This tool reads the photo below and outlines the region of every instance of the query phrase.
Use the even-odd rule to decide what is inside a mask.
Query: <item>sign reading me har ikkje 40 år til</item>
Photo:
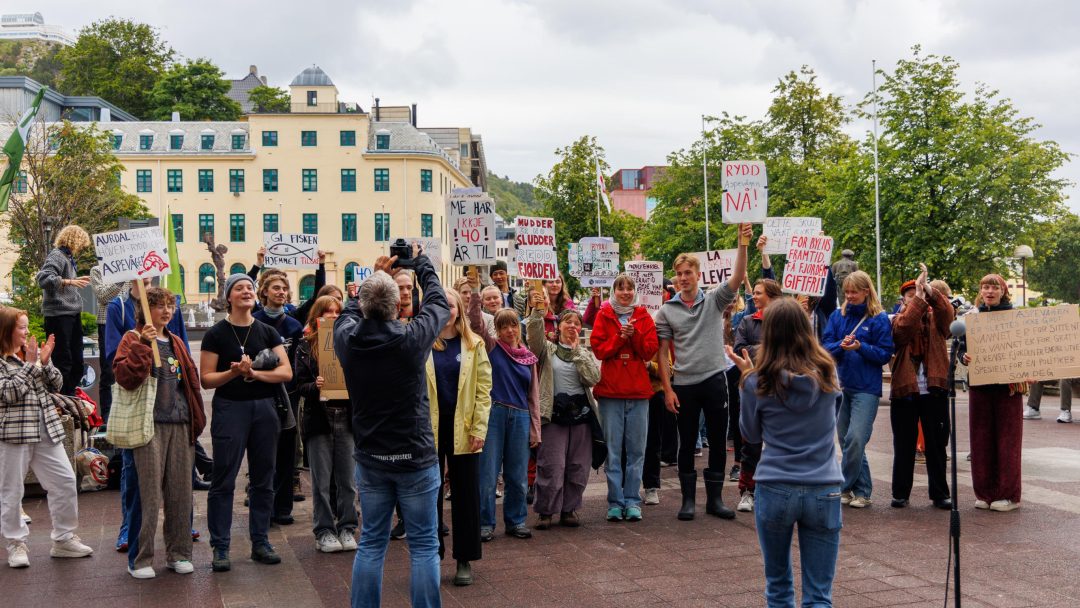
[[[172,271],[168,262],[167,246],[161,226],[94,234],[93,239],[96,256],[101,257],[102,277],[106,283],[116,283],[160,276],[168,274]]]
[[[490,265],[496,262],[495,229],[495,207],[493,199],[485,193],[466,190],[454,190],[447,201],[446,208],[446,216],[452,242],[453,251],[452,260],[453,265]]]

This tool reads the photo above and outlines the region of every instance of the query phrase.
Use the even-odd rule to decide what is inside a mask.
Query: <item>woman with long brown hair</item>
[[[765,567],[767,606],[795,606],[791,556],[792,535],[798,525],[803,593],[802,605],[831,605],[831,592],[842,524],[839,484],[844,480],[835,454],[836,408],[841,396],[833,357],[819,345],[806,313],[793,298],[783,298],[771,304],[762,324],[763,341],[754,359],[745,348],[740,355],[728,347],[727,354],[742,371],[740,430],[748,442],[767,444],[755,471],[755,519]]]

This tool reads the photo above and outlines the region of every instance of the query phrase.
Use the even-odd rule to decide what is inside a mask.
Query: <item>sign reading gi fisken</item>
[[[334,320],[320,319],[318,331],[318,352],[319,374],[324,380],[323,386],[320,390],[320,396],[329,399],[348,399],[348,393],[346,389],[343,371],[334,351],[334,341],[333,334]]]
[[[647,309],[651,314],[655,314],[660,308],[663,302],[663,263],[658,261],[625,261],[624,270],[634,282],[639,304]]]
[[[732,249],[701,252],[693,254],[699,259],[701,272],[698,285],[703,288],[713,288],[729,281],[732,275],[738,249]]]
[[[1080,377],[1080,307],[1075,304],[1065,304],[1057,306],[1025,308],[965,315],[967,342],[971,362],[968,368],[969,384],[975,386],[1023,382],[1030,379],[1037,381]]]
[[[103,279],[108,283],[115,283],[165,275],[172,271],[168,262],[167,245],[161,227],[150,227],[96,234],[92,237],[96,254],[101,260]]]
[[[782,292],[819,297],[824,295],[833,246],[832,237],[796,235],[791,235],[782,282]]]
[[[264,263],[264,267],[317,269],[319,262],[319,242],[318,235],[310,234],[272,232],[265,234],[264,245],[266,250]]]
[[[619,256],[619,245],[609,238],[595,237],[587,237],[576,243],[570,243],[568,251],[569,274],[579,279],[582,287],[609,287],[613,285],[615,278],[618,274]]]
[[[492,197],[482,193],[463,193],[459,190],[454,190],[447,201],[446,208],[446,219],[452,241],[453,252],[452,257],[452,264],[457,266],[472,265],[493,265],[496,259],[495,206]]]
[[[527,280],[551,280],[559,276],[555,246],[555,235],[554,220],[549,218],[518,216],[516,220],[516,259],[519,278]]]
[[[764,250],[764,254],[775,255],[787,255],[790,246],[791,236],[798,235],[816,236],[820,235],[822,228],[822,219],[813,217],[768,217],[763,226],[763,236],[767,237],[767,242]]]
[[[727,224],[748,223],[763,223],[767,218],[768,187],[766,169],[764,161],[723,161],[721,179],[722,191],[722,221]]]

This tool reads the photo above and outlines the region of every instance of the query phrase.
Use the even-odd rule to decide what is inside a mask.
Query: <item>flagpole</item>
[[[874,168],[875,217],[876,263],[876,279],[878,295],[882,294],[881,275],[881,240],[880,217],[880,201],[878,172],[879,168],[878,159],[878,121],[876,75],[876,60],[872,60],[873,104]]]
[[[704,191],[705,213],[705,229],[706,251],[711,250],[710,235],[710,224],[709,215],[708,192],[707,169],[707,141],[705,133],[705,115],[701,114],[702,126],[703,146],[702,150],[703,158],[703,173]]]
[[[600,180],[603,179],[600,170],[599,160],[596,156],[596,162],[597,182],[596,187],[597,201],[597,227],[598,237],[602,237],[601,228],[601,199]]]

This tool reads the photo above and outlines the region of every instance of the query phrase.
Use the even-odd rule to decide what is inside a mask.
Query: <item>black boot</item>
[[[683,502],[677,516],[679,520],[688,521],[694,519],[695,509],[697,472],[690,473],[680,473],[679,477]]]
[[[706,503],[706,513],[712,515],[725,519],[735,519],[735,513],[723,504],[722,497],[722,490],[724,483],[724,475],[722,471],[714,471],[709,469],[705,469],[704,474],[705,485],[707,498]]]

